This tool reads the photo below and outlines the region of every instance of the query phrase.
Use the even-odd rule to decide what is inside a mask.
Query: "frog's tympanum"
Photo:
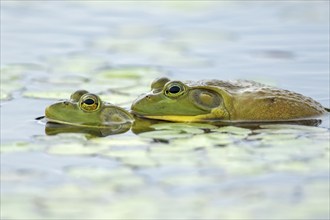
[[[132,113],[138,116],[146,118],[173,121],[200,121],[219,120],[242,121],[269,121],[290,120],[310,118],[314,118],[326,113],[328,111],[319,103],[310,98],[297,93],[269,86],[252,81],[241,80],[237,81],[231,81],[209,80],[193,82],[189,81],[188,82],[172,81],[166,78],[161,78],[153,81],[151,85],[151,92],[142,95],[131,105]]]
[[[48,121],[53,122],[64,124],[75,125],[80,125],[93,127],[108,126],[116,124],[120,124],[128,122],[132,122],[133,119],[131,115],[124,109],[106,102],[102,101],[99,96],[88,92],[84,90],[79,90],[72,94],[69,100],[62,101],[54,104],[47,107],[45,111],[45,115]]]

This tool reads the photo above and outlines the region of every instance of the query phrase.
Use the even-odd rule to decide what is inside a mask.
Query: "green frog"
[[[100,97],[85,90],[78,90],[72,94],[69,100],[62,101],[51,105],[47,107],[45,111],[45,115],[49,122],[54,122],[63,124],[74,125],[87,126],[91,127],[110,126],[116,124],[131,123],[133,120],[133,118],[129,112],[124,109],[101,100]]]
[[[142,95],[135,100],[131,107],[131,111],[134,115],[146,118],[179,122],[211,121],[216,120],[239,121],[281,121],[302,119],[319,117],[329,111],[319,103],[313,99],[294,92],[273,87],[252,81],[244,80],[232,81],[210,80],[204,80],[195,82],[191,81],[182,82],[180,81],[172,81],[167,78],[160,78],[153,81],[151,85],[151,92]]]

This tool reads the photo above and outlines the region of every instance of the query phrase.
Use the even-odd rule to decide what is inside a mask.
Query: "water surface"
[[[226,1],[160,2],[70,1],[49,1],[41,4],[37,1],[1,1],[1,219],[128,219],[136,218],[145,219],[203,219],[207,218],[228,219],[329,219],[329,116],[325,117],[319,127],[292,125],[271,125],[256,129],[229,127],[218,128],[210,125],[158,124],[153,127],[154,131],[137,134],[131,131],[113,136],[99,137],[75,133],[46,136],[44,124],[33,119],[44,114],[45,107],[59,99],[69,98],[70,94],[79,88],[101,94],[103,99],[127,108],[138,94],[148,91],[150,83],[155,77],[164,76],[180,80],[219,79],[249,79],[295,91],[311,97],[329,108],[329,1],[291,1],[287,2],[267,1],[230,2]]]

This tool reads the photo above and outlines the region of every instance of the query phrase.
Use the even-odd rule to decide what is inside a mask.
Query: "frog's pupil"
[[[85,104],[90,105],[94,104],[94,100],[92,99],[86,99],[84,102]]]
[[[181,88],[178,86],[172,86],[169,90],[170,93],[175,93],[173,94],[180,92]]]

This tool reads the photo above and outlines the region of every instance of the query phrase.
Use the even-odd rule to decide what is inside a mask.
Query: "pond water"
[[[45,107],[59,99],[67,99],[76,89],[85,89],[101,95],[102,99],[129,109],[131,102],[140,94],[149,90],[151,81],[157,77],[164,76],[180,80],[221,79],[249,79],[298,92],[313,98],[326,107],[330,107],[329,62],[329,1],[290,1],[286,2],[270,1],[163,1],[159,2],[111,1],[37,1],[1,1],[1,219],[232,219],[329,219],[329,169],[330,150],[329,115],[325,116],[318,127],[295,125],[266,125],[253,129],[230,126],[218,127],[207,124],[171,124],[167,123],[152,125],[153,131],[141,133],[138,128],[120,134],[101,137],[78,133],[64,133],[56,135],[46,135],[45,123],[34,119],[44,114]]]

